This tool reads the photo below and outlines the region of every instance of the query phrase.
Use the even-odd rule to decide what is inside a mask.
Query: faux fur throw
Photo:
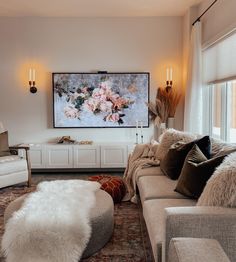
[[[233,153],[224,159],[223,163],[219,166],[208,181],[205,187],[203,192],[200,197],[197,204],[199,206],[216,206],[231,207],[236,208],[236,153]]]
[[[100,188],[100,184],[96,182],[91,182],[79,180],[59,180],[61,181],[43,182],[38,185],[36,192],[30,194],[24,202],[20,210],[14,213],[12,217],[8,220],[2,242],[2,248],[7,258],[6,262],[78,262],[90,238],[91,232],[91,228],[89,218],[90,210],[95,204],[95,191]]]
[[[136,187],[136,176],[139,170],[145,168],[147,168],[153,166],[159,166],[160,162],[155,156],[155,153],[158,147],[158,145],[145,144],[141,144],[136,146],[133,152],[129,157],[127,166],[124,175],[124,179],[126,184],[127,192],[127,193],[123,199],[123,201],[126,201],[131,200],[131,202],[136,203],[137,203]]]

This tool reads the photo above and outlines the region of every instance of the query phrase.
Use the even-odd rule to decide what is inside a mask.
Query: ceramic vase
[[[170,128],[174,128],[175,118],[173,117],[169,117],[167,121],[167,127]]]

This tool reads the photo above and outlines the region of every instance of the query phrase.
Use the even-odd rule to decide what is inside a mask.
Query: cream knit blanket
[[[128,163],[124,174],[124,179],[126,183],[127,193],[123,199],[123,201],[126,201],[131,200],[131,202],[136,203],[137,203],[136,185],[137,174],[140,169],[147,168],[153,166],[159,166],[160,162],[156,157],[155,155],[158,145],[144,144],[140,144],[135,146],[135,148],[133,152],[129,157],[128,159]]]

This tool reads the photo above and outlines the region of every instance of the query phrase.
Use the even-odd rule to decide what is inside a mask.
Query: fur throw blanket
[[[5,231],[2,242],[2,249],[6,256],[6,262],[78,262],[90,238],[91,232],[91,227],[89,221],[89,216],[91,208],[95,205],[95,192],[100,188],[100,184],[96,182],[91,182],[79,180],[59,180],[61,181],[43,182],[38,185],[36,192],[30,194],[25,200],[20,210],[14,213],[6,225]]]
[[[131,202],[136,203],[137,203],[136,185],[136,176],[139,170],[145,168],[147,168],[153,166],[159,166],[160,162],[156,157],[156,151],[158,147],[158,145],[145,144],[140,144],[135,146],[135,148],[133,152],[129,157],[128,159],[128,163],[124,174],[124,179],[126,184],[127,192],[127,193],[123,199],[123,201],[126,201],[131,200]]]

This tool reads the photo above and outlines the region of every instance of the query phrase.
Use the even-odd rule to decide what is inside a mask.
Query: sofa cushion
[[[236,153],[231,153],[217,169],[209,180],[201,196],[200,197],[197,205],[202,206],[217,206],[232,207],[236,207]]]
[[[179,131],[178,131],[174,129],[167,129],[163,135],[162,134],[160,144],[158,147],[156,151],[156,158],[160,160],[162,160],[168,151],[171,146],[172,145],[177,142],[180,141],[187,142],[185,143],[190,142],[197,138],[196,136],[192,134]]]
[[[199,198],[206,184],[207,180],[211,177],[217,166],[221,164],[226,155],[221,156],[209,159],[206,158],[197,145],[194,145],[192,149],[188,154],[186,158],[175,190],[180,193],[188,197],[193,198]]]
[[[176,186],[177,182],[172,180],[165,176],[147,176],[139,178],[139,179],[137,183],[142,204],[145,200],[154,199],[166,199],[170,198],[174,199],[185,198],[184,196],[174,191],[174,190]]]
[[[160,166],[152,166],[154,167],[142,168],[144,169],[139,169],[136,174],[136,181],[140,180],[138,179],[145,176],[162,176],[164,175],[160,168]]]
[[[8,142],[8,131],[4,131],[6,132],[0,133],[0,157],[5,156],[11,155],[10,154],[10,152]]]
[[[27,170],[27,162],[26,160],[16,156],[13,157],[15,158],[11,161],[6,161],[7,157],[6,156],[5,161],[2,159],[4,157],[0,157],[0,170],[0,176],[2,176],[13,173],[18,172],[24,171]],[[3,161],[5,162],[1,162],[2,161]]]
[[[187,199],[151,199],[153,200],[148,200],[143,203],[143,214],[147,227],[151,243],[155,261],[161,261],[161,247],[163,240],[164,242],[165,224],[165,208],[170,207],[189,206],[193,206],[197,203],[193,200]]]
[[[186,157],[189,152],[192,148],[194,144],[198,145],[204,155],[208,158],[210,158],[211,152],[211,147],[210,140],[209,136],[205,136],[197,140],[195,140],[189,143],[186,143],[178,142],[171,146],[171,147],[165,156],[162,160],[160,164],[161,169],[165,175],[166,175],[172,179],[178,179]]]

